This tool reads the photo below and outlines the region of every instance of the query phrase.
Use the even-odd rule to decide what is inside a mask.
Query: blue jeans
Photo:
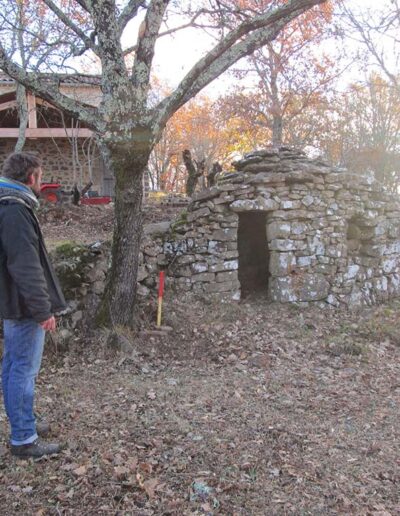
[[[38,323],[30,319],[22,320],[4,320],[4,342],[2,372],[2,384],[5,409],[11,426],[11,445],[18,445],[29,444],[37,439],[36,426],[34,411],[34,399],[35,381],[40,368],[44,344],[45,332]]]

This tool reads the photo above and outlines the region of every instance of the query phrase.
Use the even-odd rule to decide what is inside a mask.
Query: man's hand
[[[56,321],[54,316],[53,316],[48,319],[40,323],[41,327],[46,331],[50,331],[51,332],[55,331],[56,327]]]

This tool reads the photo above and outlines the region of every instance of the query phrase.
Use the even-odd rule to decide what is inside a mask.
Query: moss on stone
[[[87,252],[87,247],[72,241],[66,241],[56,247],[54,251],[57,256],[63,258],[71,258],[75,257],[80,254]]]
[[[54,263],[56,272],[61,284],[64,293],[67,299],[74,298],[75,296],[75,289],[84,286],[87,268],[90,263],[95,260],[96,255],[92,253],[88,247],[72,242],[65,242],[57,247],[54,251]]]
[[[187,222],[187,217],[188,215],[187,210],[183,210],[183,211],[179,213],[176,219],[171,225],[170,227],[169,238],[174,236],[175,234],[180,232],[181,227],[185,225]]]

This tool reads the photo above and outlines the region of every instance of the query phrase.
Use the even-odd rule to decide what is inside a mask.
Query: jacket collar
[[[0,176],[0,201],[2,197],[3,198],[8,197],[20,199],[26,203],[33,209],[38,207],[39,203],[35,195],[31,189],[26,185],[18,181],[3,177]]]

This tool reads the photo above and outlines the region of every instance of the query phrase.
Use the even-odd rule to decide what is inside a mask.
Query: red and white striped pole
[[[158,300],[157,321],[157,327],[161,327],[162,311],[162,306],[163,300],[164,288],[165,272],[161,271],[159,275],[159,279]]]

